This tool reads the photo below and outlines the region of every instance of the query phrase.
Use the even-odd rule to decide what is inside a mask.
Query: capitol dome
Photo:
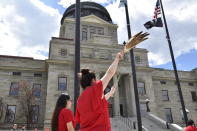
[[[101,5],[97,3],[93,2],[81,2],[80,7],[81,5],[81,17],[85,16],[92,15],[92,14],[110,23],[112,23],[112,20],[107,10]],[[74,4],[70,6],[69,6],[64,13],[62,18],[61,20],[61,24],[63,24],[64,19],[67,18],[75,18],[75,4]]]

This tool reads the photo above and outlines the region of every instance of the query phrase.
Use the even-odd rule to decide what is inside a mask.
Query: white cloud
[[[0,54],[9,55],[16,55],[32,57],[42,59],[46,58],[46,54],[48,53],[48,47],[51,36],[58,35],[61,15],[59,14],[58,10],[46,5],[40,0],[31,0],[27,1],[21,0],[1,0],[0,7]],[[197,17],[194,15],[197,11],[197,1],[195,0],[186,1],[182,0],[181,1],[175,0],[163,0],[163,4],[165,9],[166,16],[168,24],[175,56],[176,57],[188,52],[193,49],[197,50],[197,31],[195,27],[197,27]],[[151,33],[149,39],[138,46],[138,47],[145,48],[149,51],[149,59],[151,65],[157,65],[166,63],[171,60],[168,46],[167,42],[165,38],[165,32],[163,28],[153,28],[147,32]],[[128,3],[132,33],[132,35],[142,30],[147,31],[144,27],[143,26],[144,23],[152,19],[154,9],[156,0],[128,0]],[[119,0],[90,0],[104,5],[105,5],[110,14],[112,18],[113,22],[119,26],[118,31],[118,38],[119,44],[128,39],[127,32],[124,8],[118,8],[119,4]],[[76,0],[61,0],[57,3],[66,8],[72,4],[76,3]],[[85,1],[87,0],[80,0]]]
[[[197,49],[197,30],[194,28],[197,27],[197,18],[195,14],[197,11],[197,1],[193,0],[189,1],[167,0],[162,2],[165,8],[165,12],[171,37],[172,44],[174,51],[175,57],[177,57],[192,50],[193,49]],[[150,34],[149,39],[138,46],[138,47],[145,48],[149,51],[149,57],[150,65],[157,65],[164,64],[171,61],[168,44],[165,38],[166,34],[164,28],[153,28],[147,32],[151,33]],[[145,0],[135,1],[137,0],[128,0],[128,8],[130,16],[132,35],[140,31],[147,31],[144,27],[143,26],[144,23],[152,19],[154,9],[156,0],[149,1]],[[122,42],[128,39],[127,35],[127,31],[125,14],[124,9],[118,8],[119,0],[118,0],[106,6],[106,7],[110,14],[114,23],[118,24],[119,28],[118,29],[118,39],[119,43],[124,43]]]
[[[57,3],[63,6],[65,8],[69,7],[71,5],[76,3],[76,0],[61,0]],[[98,3],[103,4],[108,4],[112,2],[114,0],[80,0],[81,2],[88,1],[89,3],[89,1]]]
[[[28,1],[18,0],[17,1],[13,0],[3,0],[0,4],[0,54],[7,55],[12,55],[32,57],[39,59],[45,59],[47,58],[46,53],[48,52],[49,42],[49,41],[53,35],[58,35],[61,15],[59,14],[58,10],[52,8],[48,6],[47,6],[39,0],[32,0]]]

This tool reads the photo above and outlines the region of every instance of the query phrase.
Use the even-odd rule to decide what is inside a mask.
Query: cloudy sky
[[[1,0],[0,5],[0,55],[12,55],[33,57],[37,59],[47,59],[48,55],[49,40],[50,40],[52,36],[58,36],[60,20],[66,8],[75,2],[75,0]],[[178,69],[181,70],[190,70],[197,67],[197,17],[195,14],[197,11],[197,0],[163,0],[163,3],[168,24],[170,34]],[[165,38],[165,32],[164,28],[153,28],[148,30],[151,38],[137,47],[146,48],[149,52],[148,57],[149,55],[150,66],[154,67],[172,69],[172,67],[168,44]],[[147,31],[143,26],[144,23],[152,19],[154,9],[156,0],[128,0],[129,14],[131,23],[132,35],[142,30]],[[127,39],[127,34],[124,8],[118,8],[119,0],[90,0],[101,4],[106,7],[110,14],[114,23],[118,25],[118,40],[120,44]]]

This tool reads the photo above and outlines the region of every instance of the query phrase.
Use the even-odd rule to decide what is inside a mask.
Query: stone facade
[[[60,28],[59,37],[52,37],[50,42],[49,55],[48,60],[37,60],[32,58],[24,57],[0,56],[0,94],[5,102],[4,107],[3,116],[0,120],[0,127],[9,127],[14,123],[24,123],[24,118],[20,117],[20,106],[17,97],[11,96],[9,95],[11,84],[11,82],[18,82],[22,80],[29,82],[32,86],[35,83],[41,84],[41,95],[36,101],[35,105],[39,105],[39,114],[37,124],[40,128],[46,127],[50,127],[50,122],[57,98],[62,92],[66,92],[70,94],[73,99],[74,97],[74,38],[74,31],[75,25],[74,18],[65,18]],[[147,108],[145,101],[146,99],[150,99],[149,107],[152,113],[166,120],[165,108],[171,109],[173,121],[175,123],[181,124],[183,122],[180,110],[181,106],[178,98],[177,89],[175,82],[174,72],[172,70],[160,69],[149,67],[147,53],[149,52],[145,49],[135,48],[134,50],[139,90],[139,95],[142,113],[146,112]],[[90,16],[81,17],[81,68],[88,67],[96,72],[97,79],[101,78],[112,62],[119,51],[123,49],[123,45],[119,45],[117,41],[117,25],[107,22],[100,18],[94,15],[88,15]],[[116,82],[119,76],[121,76],[118,84],[118,88],[113,98],[110,98],[109,103],[109,109],[111,117],[118,116],[120,115],[126,117],[136,116],[135,102],[132,77],[130,61],[130,57],[127,53],[124,58],[120,63],[116,74],[108,85],[112,86],[114,82]],[[190,71],[178,71],[179,75],[184,99],[186,107],[189,111],[189,117],[197,122],[197,101],[192,99],[191,92],[197,93],[197,69]],[[13,123],[5,123],[6,111],[8,105],[16,105],[16,109],[15,118]],[[60,77],[66,78],[66,90],[58,90],[59,81],[58,78],[62,78]],[[21,72],[21,76],[14,76],[12,72]],[[43,75],[36,78],[35,73],[40,73]],[[168,93],[162,95],[162,90]],[[163,100],[163,97],[168,97],[168,100]]]
[[[23,81],[25,81],[30,84],[33,88],[33,84],[40,84],[41,86],[41,92],[40,97],[36,98],[35,101],[34,105],[39,105],[39,115],[38,120],[35,125],[39,127],[42,127],[44,119],[45,107],[46,100],[47,82],[47,74],[45,61],[41,60],[36,60],[32,58],[22,57],[4,56],[0,56],[0,87],[1,87],[0,91],[0,95],[3,101],[3,109],[2,116],[0,120],[0,127],[4,128],[5,127],[9,127],[14,123],[18,123],[19,125],[25,122],[24,117],[21,117],[21,115],[24,115],[20,105],[19,102],[18,97],[14,95],[11,95],[11,87],[12,83]],[[9,123],[5,122],[6,112],[8,106],[16,106],[15,110],[16,112],[14,116],[14,122]],[[21,75],[12,75],[17,72],[21,72]],[[38,78],[35,74],[42,74]]]

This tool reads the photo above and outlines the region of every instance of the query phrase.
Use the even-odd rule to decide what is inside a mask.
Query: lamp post
[[[136,106],[137,119],[138,125],[138,131],[142,131],[142,126],[141,115],[140,110],[139,99],[137,85],[136,71],[135,66],[134,53],[133,49],[130,50],[130,54],[131,64],[132,72],[134,87],[135,100]],[[120,0],[120,4],[119,7],[125,7],[126,19],[127,23],[128,39],[132,38],[131,37],[131,31],[130,26],[129,15],[128,11],[127,0]]]
[[[145,100],[147,108],[147,112],[150,112],[149,104],[150,100],[148,99]]]

